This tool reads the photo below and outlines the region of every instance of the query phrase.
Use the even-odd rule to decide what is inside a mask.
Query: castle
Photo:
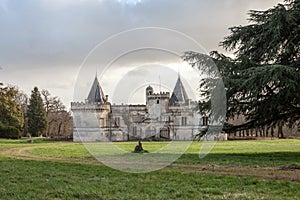
[[[169,92],[163,92],[155,93],[153,87],[149,86],[145,89],[146,101],[146,105],[119,105],[111,104],[108,100],[108,95],[104,95],[103,91],[96,76],[93,83],[87,98],[85,102],[71,102],[71,108],[74,119],[74,124],[73,141],[80,142],[109,141],[153,140],[171,140],[176,141],[193,140],[195,136],[204,127],[200,125],[202,120],[200,115],[197,111],[197,102],[190,100],[179,75],[171,96]]]

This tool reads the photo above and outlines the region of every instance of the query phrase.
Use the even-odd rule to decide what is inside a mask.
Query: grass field
[[[82,144],[62,142],[44,142],[38,139],[32,144],[27,143],[26,140],[0,140],[0,199],[107,199],[300,199],[300,140],[232,141],[218,142],[210,154],[203,159],[199,159],[198,154],[201,143],[194,142],[185,154],[173,164],[163,169],[149,173],[135,174],[118,171],[105,166],[95,160]],[[143,146],[152,154],[167,143],[153,142],[144,142]],[[129,152],[133,149],[136,143],[130,142],[126,143],[113,143],[119,147]]]

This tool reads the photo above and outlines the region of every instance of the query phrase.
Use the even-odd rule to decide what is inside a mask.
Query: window
[[[182,124],[181,122],[182,126],[186,126],[187,124],[187,117],[182,117]]]
[[[120,125],[120,117],[116,117],[115,120],[115,126],[119,127]]]
[[[157,104],[159,104],[159,100],[157,100]]]
[[[203,116],[202,120],[202,124],[203,126],[207,126],[208,124],[208,117],[207,116]]]
[[[136,136],[137,134],[137,127],[133,127],[133,136]]]
[[[99,121],[99,127],[102,128],[104,127],[104,118],[100,118]]]

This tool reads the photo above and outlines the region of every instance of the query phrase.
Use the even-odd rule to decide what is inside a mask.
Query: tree
[[[50,91],[46,90],[42,90],[41,94],[42,94],[43,101],[45,106],[47,121],[47,127],[46,134],[44,134],[48,137],[65,136],[69,136],[72,134],[73,130],[73,121],[72,117],[70,113],[66,111],[66,108],[58,97],[51,97]]]
[[[284,4],[279,4],[272,8],[265,11],[250,11],[249,25],[233,27],[229,29],[231,32],[220,45],[229,51],[234,51],[235,58],[231,58],[217,52],[211,52],[210,57],[216,63],[223,78],[226,91],[227,101],[227,119],[241,115],[245,117],[245,122],[237,126],[226,126],[228,131],[232,131],[266,127],[282,126],[282,123],[300,126],[300,55],[300,0],[286,0]],[[193,66],[197,67],[201,70],[207,66],[208,59],[207,56],[194,52],[186,52],[183,57],[185,61],[189,62]],[[210,84],[211,80],[207,79],[201,82],[202,90],[208,94],[207,86]],[[200,104],[201,108],[210,109],[210,100],[208,99]]]
[[[18,90],[14,87],[5,87],[2,82],[1,84],[0,82],[0,125],[5,126],[11,126],[16,128],[20,130],[23,126],[24,121],[23,117],[23,113],[19,106],[17,101],[16,101],[18,94]]]
[[[28,132],[32,134],[32,136],[38,136],[42,135],[45,131],[47,127],[46,113],[41,95],[37,87],[33,87],[35,88],[32,91],[31,96],[29,100],[28,111],[27,109],[28,127]]]
[[[23,130],[23,135],[25,136],[28,130],[27,129],[27,120],[26,116],[28,105],[29,98],[28,98],[27,94],[26,94],[21,90],[16,88],[17,94],[15,99],[17,103],[18,104],[20,109],[21,109],[23,117],[23,122],[24,122],[22,127],[21,130],[22,132]]]

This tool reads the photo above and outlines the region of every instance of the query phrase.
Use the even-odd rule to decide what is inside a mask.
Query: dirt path
[[[212,164],[208,165],[200,164],[180,164],[174,163],[169,166],[163,169],[163,171],[176,171],[186,173],[200,173],[221,175],[246,176],[268,179],[286,180],[300,182],[300,170],[294,169],[284,169],[268,167],[243,166],[233,165],[220,165]],[[73,145],[73,143],[51,143],[49,144],[37,144],[28,146],[18,147],[10,147],[0,150],[0,156],[14,158],[19,159],[48,161],[67,162],[83,164],[96,165],[103,166],[103,164],[91,157],[82,158],[70,157],[61,157],[45,156],[41,155],[33,154],[28,151],[38,148],[42,148],[52,146],[58,147],[59,146],[64,146]]]
[[[52,143],[48,144],[37,144],[30,146],[19,147],[7,148],[0,150],[0,156],[8,157],[12,158],[30,160],[37,160],[50,161],[69,162],[76,163],[95,164],[101,164],[94,159],[86,158],[66,157],[42,156],[44,155],[33,154],[29,152],[30,150],[35,149],[48,147],[55,146],[55,147],[73,145],[73,143]]]
[[[284,180],[300,182],[300,170],[293,169],[289,170],[283,170],[279,168],[263,167],[243,166],[233,165],[227,166],[229,165],[190,165],[178,164],[174,163],[169,168],[166,168],[166,170],[175,171],[177,170],[186,173],[203,173],[221,175],[230,175],[243,177],[244,176],[252,176],[250,177],[269,179]]]

